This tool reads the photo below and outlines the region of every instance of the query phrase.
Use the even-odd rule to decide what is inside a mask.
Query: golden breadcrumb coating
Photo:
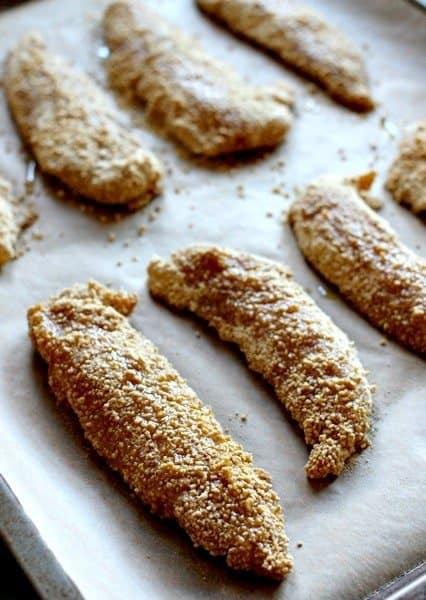
[[[100,203],[111,204],[127,204],[137,207],[144,205],[160,190],[162,170],[158,160],[141,146],[139,141],[115,120],[117,116],[104,93],[87,75],[76,70],[60,58],[52,55],[38,35],[33,34],[24,37],[10,53],[6,63],[4,85],[11,111],[23,138],[33,153],[42,171],[57,177],[80,194]]]
[[[414,213],[421,213],[426,211],[426,120],[423,120],[408,131],[401,144],[398,157],[395,160],[390,170],[387,182],[387,187],[397,202],[408,205]]]
[[[252,457],[237,443],[225,434],[209,408],[203,405],[195,393],[149,340],[133,329],[126,318],[137,303],[135,296],[107,289],[98,283],[92,282],[86,285],[77,285],[28,310],[29,332],[35,346],[49,366],[49,383],[59,401],[66,401],[76,413],[88,440],[113,469],[119,472],[128,484],[153,511],[163,517],[174,518],[187,532],[196,546],[201,546],[212,554],[225,556],[229,566],[236,569],[250,570],[267,577],[282,579],[292,567],[292,560],[287,551],[288,542],[283,529],[284,521],[277,494],[272,489],[269,474],[253,466]]]
[[[188,247],[174,253],[169,260],[153,259],[148,268],[150,292],[156,297],[178,308],[191,310],[215,328],[222,339],[237,343],[247,359],[249,367],[258,372],[273,386],[278,397],[304,431],[306,443],[313,447],[305,470],[310,478],[320,478],[332,474],[337,475],[342,471],[345,461],[357,450],[366,446],[371,404],[370,388],[353,346],[343,332],[339,330],[295,281],[289,269],[277,263],[248,254],[206,245]]]
[[[293,204],[288,216],[300,247],[307,260],[329,281],[337,286],[346,299],[374,325],[409,348],[420,353],[426,352],[426,261],[416,255],[400,241],[386,221],[370,209],[361,198],[353,185],[333,178],[324,177],[309,185]]]
[[[4,179],[0,176],[0,267],[15,257],[15,246],[18,233],[18,229],[13,212],[10,200],[11,192],[11,185]]]
[[[362,57],[352,43],[337,29],[331,26],[320,16],[298,2],[286,0],[196,0],[200,8],[224,23],[232,30],[246,37],[276,54],[287,64],[324,87],[334,99],[354,110],[361,111],[370,111],[374,106],[369,89],[368,81]]]
[[[277,145],[281,142],[292,121],[289,105],[292,101],[292,94],[282,85],[273,88],[257,89],[247,85],[225,65],[213,60],[203,51],[195,40],[185,37],[176,29],[148,9],[141,3],[121,1],[112,3],[104,14],[104,26],[107,43],[112,50],[108,64],[110,80],[113,86],[145,102],[147,115],[161,125],[171,135],[193,153],[210,156]]]

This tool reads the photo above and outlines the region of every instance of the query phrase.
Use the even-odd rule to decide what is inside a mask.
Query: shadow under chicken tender
[[[140,2],[123,1],[111,4],[105,12],[104,25],[106,40],[111,50],[108,66],[109,76],[112,86],[144,102],[146,106],[146,114],[193,153],[211,156],[266,147],[274,147],[282,141],[293,120],[289,108],[292,102],[292,95],[283,84],[267,88],[254,88],[244,83],[231,69],[208,56],[194,40],[186,37]]]
[[[0,267],[15,257],[15,246],[18,234],[18,229],[13,212],[10,200],[11,192],[11,185],[4,179],[0,176]]]
[[[236,569],[249,570],[270,578],[282,579],[292,567],[292,560],[287,551],[288,541],[284,532],[284,521],[277,494],[273,491],[269,475],[264,471],[254,467],[251,455],[225,434],[209,408],[203,405],[195,393],[149,340],[132,328],[127,318],[136,303],[136,296],[108,289],[94,282],[84,285],[77,285],[28,310],[29,333],[35,346],[49,367],[49,383],[58,400],[67,402],[77,415],[86,436],[98,453],[114,468],[149,507],[161,517],[174,518],[187,532],[196,546],[201,546],[213,555],[225,556],[229,566]]]
[[[426,119],[412,126],[402,141],[398,155],[393,164],[388,175],[387,188],[392,194],[395,200],[400,203],[409,206],[414,213],[426,213]]]
[[[350,456],[368,444],[367,435],[371,405],[371,395],[364,371],[348,338],[321,310],[295,281],[289,269],[277,263],[253,255],[207,245],[198,245],[185,248],[174,253],[169,260],[153,259],[148,267],[150,291],[154,296],[179,309],[188,309],[204,319],[217,330],[221,338],[238,344],[247,359],[249,367],[258,372],[273,386],[278,397],[303,430],[306,443],[313,447],[305,469],[308,477],[317,478],[339,474]]]
[[[325,88],[334,99],[352,109],[358,111],[369,111],[375,106],[370,94],[367,76],[361,54],[347,38],[336,28],[331,26],[320,16],[295,0],[196,0],[201,9],[226,24],[230,29],[278,55],[282,60]]]
[[[4,85],[10,108],[23,139],[33,153],[42,171],[58,178],[78,193],[97,202],[107,204],[126,204],[134,208],[144,205],[160,191],[162,169],[157,159],[141,146],[140,142],[118,122],[112,106],[102,90],[87,76],[51,53],[38,35],[32,34],[23,38],[7,57]]]
[[[301,250],[306,258],[327,280],[336,285],[349,302],[374,325],[407,347],[419,353],[426,353],[426,261],[415,254],[399,240],[387,222],[368,207],[353,184],[331,177],[323,177],[307,186],[290,208],[289,219]]]

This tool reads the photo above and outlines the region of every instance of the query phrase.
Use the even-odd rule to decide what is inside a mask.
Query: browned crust
[[[127,204],[137,207],[144,205],[160,191],[162,169],[157,159],[140,145],[137,139],[118,123],[112,106],[102,91],[90,78],[51,53],[37,34],[25,36],[9,54],[6,64],[4,85],[9,105],[22,137],[33,153],[42,171],[59,178],[70,187],[80,194],[103,204]]]
[[[426,262],[401,243],[386,221],[369,208],[352,185],[332,178],[323,178],[308,186],[291,207],[289,218],[300,247],[307,260],[328,280],[339,288],[341,292],[370,322],[407,347],[419,353],[426,353]]]
[[[126,318],[136,303],[135,296],[108,289],[92,281],[87,285],[77,285],[28,310],[28,321],[32,342],[49,366],[49,383],[58,400],[67,402],[75,412],[89,441],[110,466],[121,474],[127,483],[153,511],[163,517],[174,518],[187,532],[196,546],[201,546],[214,555],[225,556],[229,566],[236,569],[250,570],[267,577],[282,579],[292,567],[292,560],[287,551],[288,542],[283,529],[284,521],[277,494],[273,491],[269,475],[264,471],[254,467],[251,455],[224,433],[210,409],[203,405],[195,393],[149,340],[133,329]]]
[[[371,97],[366,73],[362,56],[352,43],[336,28],[325,22],[321,16],[297,2],[284,0],[196,0],[199,7],[207,13],[226,24],[230,29],[278,55],[285,63],[321,85],[337,101],[356,111],[364,112],[374,108],[374,103]]]
[[[292,119],[289,107],[292,101],[292,94],[281,85],[279,89],[255,89],[246,84],[225,65],[214,60],[206,54],[195,40],[186,37],[156,14],[149,10],[141,2],[121,1],[112,3],[105,12],[104,21],[105,36],[111,51],[108,67],[111,84],[117,89],[137,98],[145,103],[146,114],[193,153],[210,156],[265,147],[273,147],[281,142],[291,123]]]
[[[401,143],[398,155],[390,169],[387,182],[387,187],[397,202],[407,205],[415,213],[422,213],[426,214],[426,119],[411,127],[404,137]]]
[[[248,254],[212,246],[189,246],[174,253],[169,260],[154,259],[148,267],[150,292],[156,297],[179,309],[189,309],[210,323],[223,339],[237,343],[247,358],[250,368],[260,373],[274,388],[278,397],[304,431],[306,443],[313,446],[306,468],[308,477],[318,478],[341,472],[347,459],[357,450],[367,445],[371,399],[369,386],[352,344],[293,279],[289,270],[280,264]]]

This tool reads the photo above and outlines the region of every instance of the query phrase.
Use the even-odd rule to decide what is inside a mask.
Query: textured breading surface
[[[141,146],[137,139],[118,123],[112,107],[102,90],[86,75],[78,71],[61,59],[51,54],[37,34],[25,36],[10,53],[6,63],[4,86],[12,113],[23,138],[33,153],[42,171],[57,177],[80,194],[101,203],[110,204],[130,204],[136,207],[145,204],[159,191],[162,174],[161,166],[156,158]]]
[[[387,182],[387,187],[397,202],[408,205],[414,213],[426,212],[426,119],[415,125],[406,135],[402,141],[398,155],[393,164],[390,170]]]
[[[10,184],[0,176],[0,266],[1,266],[15,257],[15,246],[18,233],[18,229],[10,202],[11,188]]]
[[[369,89],[368,81],[362,57],[357,49],[341,32],[324,21],[322,17],[295,1],[283,0],[197,0],[198,5],[206,12],[223,22],[231,29],[257,43],[261,46],[272,51],[288,64],[323,86],[333,98],[352,109],[359,111],[370,111],[374,106]]]
[[[104,26],[107,43],[112,50],[108,65],[110,79],[113,86],[145,102],[147,115],[192,152],[209,156],[264,147],[272,147],[281,142],[292,121],[289,105],[292,101],[292,94],[283,85],[272,88],[259,89],[248,86],[229,68],[206,55],[196,41],[185,37],[176,29],[143,6],[141,2],[114,2],[107,10],[104,17]]]
[[[420,353],[426,352],[426,261],[416,255],[400,241],[385,220],[372,211],[363,201],[354,186],[326,176],[308,186],[291,207],[289,218],[300,247],[307,260],[328,280],[337,286],[343,295],[373,324],[409,348]]]
[[[189,309],[207,321],[217,330],[222,339],[237,343],[247,359],[250,368],[260,373],[274,387],[278,397],[304,431],[306,443],[313,446],[306,468],[308,477],[318,478],[341,473],[345,462],[355,451],[367,445],[371,399],[370,389],[352,344],[295,281],[289,269],[277,263],[241,252],[204,245],[188,247],[174,253],[169,260],[153,259],[149,266],[149,288],[153,295],[180,309]]]
[[[30,333],[35,346],[49,366],[49,383],[59,401],[66,401],[76,413],[87,437],[99,454],[116,470],[151,509],[162,517],[175,518],[187,532],[196,546],[201,546],[214,555],[225,555],[229,567],[250,571],[279,580],[292,568],[292,560],[287,551],[288,542],[283,529],[284,522],[278,496],[272,489],[269,474],[253,466],[252,457],[237,443],[225,434],[209,408],[203,405],[195,393],[149,340],[133,329],[126,317],[133,309],[137,299],[132,295],[110,290],[94,282],[85,285],[77,285],[48,300],[31,308],[28,313]]]

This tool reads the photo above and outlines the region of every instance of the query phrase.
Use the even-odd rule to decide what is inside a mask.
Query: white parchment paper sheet
[[[152,0],[151,4],[202,41],[211,54],[228,61],[256,86],[280,79],[291,82],[297,90],[297,117],[287,140],[275,153],[238,164],[231,170],[203,166],[183,156],[176,146],[149,130],[137,129],[142,140],[161,157],[166,167],[165,192],[146,209],[115,224],[102,223],[66,199],[56,199],[38,176],[32,197],[41,218],[31,231],[43,234],[41,241],[26,233],[27,253],[0,273],[0,468],[45,540],[87,599],[186,598],[273,598],[297,600],[358,599],[426,556],[425,369],[421,359],[390,342],[381,347],[382,336],[338,298],[322,295],[319,277],[305,264],[288,227],[281,224],[281,213],[291,200],[293,189],[325,171],[351,175],[372,167],[381,174],[376,191],[386,199],[383,212],[408,245],[425,255],[425,226],[405,209],[397,206],[381,188],[383,177],[396,150],[399,133],[406,124],[425,115],[426,31],[424,15],[401,0],[326,0],[312,3],[363,47],[378,109],[364,118],[335,105],[322,92],[312,96],[306,83],[273,60],[205,19],[188,0]],[[53,401],[46,384],[45,368],[33,355],[27,336],[26,307],[69,285],[90,278],[138,292],[141,300],[131,321],[160,348],[237,440],[253,453],[256,463],[270,471],[284,508],[295,564],[293,573],[279,586],[231,573],[222,563],[195,549],[176,525],[153,518],[88,448],[75,421]],[[193,317],[174,314],[151,300],[146,292],[146,265],[153,254],[167,255],[181,245],[198,241],[216,242],[286,262],[324,310],[354,340],[376,390],[372,446],[354,460],[341,477],[332,483],[312,485],[306,480],[303,468],[308,453],[302,438],[268,387],[247,369],[240,354]],[[2,58],[21,34],[32,29],[41,31],[53,48],[104,81],[104,69],[96,50],[102,45],[98,23],[105,2],[47,0],[28,3],[0,14],[0,50]],[[17,194],[23,191],[27,161],[2,97],[0,101],[0,171],[13,181]],[[145,235],[138,237],[137,228],[146,225]],[[272,193],[277,186],[290,196]],[[110,231],[117,235],[114,242],[107,241]],[[248,415],[245,423],[235,413]]]

